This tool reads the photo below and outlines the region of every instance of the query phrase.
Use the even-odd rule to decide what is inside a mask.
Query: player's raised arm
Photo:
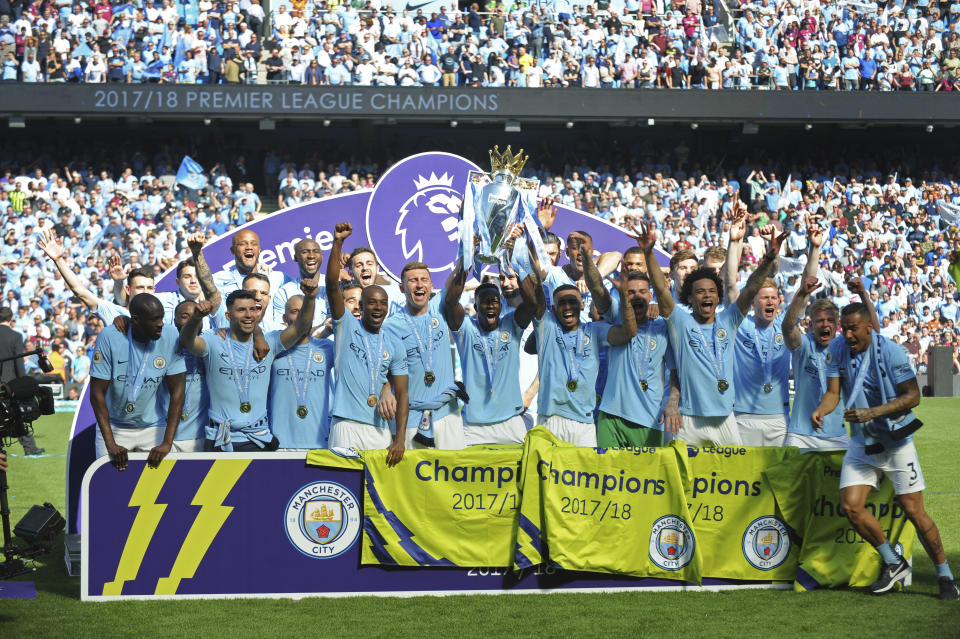
[[[345,311],[344,299],[339,284],[341,265],[341,257],[343,241],[352,234],[352,225],[346,222],[342,222],[335,225],[334,238],[325,276],[326,292],[331,317],[335,320],[339,320],[343,315]]]
[[[650,281],[653,286],[658,304],[658,312],[661,317],[668,318],[674,307],[674,301],[667,282],[653,252],[656,241],[656,232],[652,230],[646,225],[641,224],[633,227],[637,242],[644,254]],[[621,300],[623,304],[626,300]]]
[[[458,259],[455,267],[450,277],[447,281],[444,304],[444,316],[451,331],[457,331],[461,328],[465,315],[465,311],[460,302],[460,298],[463,292],[466,281],[466,272],[462,258]]]
[[[319,271],[309,278],[301,279],[300,287],[304,297],[301,308],[296,320],[293,324],[286,327],[280,335],[281,344],[285,349],[292,347],[311,332],[315,308],[316,297],[319,286]],[[340,295],[342,300],[342,291]]]
[[[871,324],[874,330],[879,333],[881,329],[881,325],[875,308],[869,294],[866,289],[861,278],[856,275],[846,282],[847,287],[850,291],[858,296],[863,304],[867,307],[869,313]]]
[[[743,241],[745,234],[747,213],[748,209],[745,203],[737,199],[733,206],[731,226],[728,239],[727,254],[725,265],[725,301],[727,305],[735,303],[739,295],[738,280]]]
[[[770,246],[761,261],[751,275],[743,289],[740,293],[736,302],[741,312],[746,315],[750,308],[765,279],[769,277],[774,263],[778,258],[780,247],[788,236],[789,232],[784,232],[778,235],[769,227],[765,227],[771,238]]]
[[[62,276],[64,281],[70,289],[84,304],[91,311],[96,312],[99,305],[99,300],[91,291],[84,286],[77,275],[73,272],[65,255],[65,251],[55,231],[47,229],[38,233],[37,245],[54,264]]]
[[[802,336],[798,326],[798,321],[806,308],[810,295],[819,288],[821,283],[813,276],[804,278],[784,316],[782,324],[782,331],[786,345],[792,351],[798,348],[801,344]]]
[[[580,255],[582,260],[584,277],[585,282],[592,297],[592,304],[601,317],[609,310],[612,304],[612,300],[610,295],[603,283],[603,275],[596,264],[594,262],[589,250],[586,248],[586,244],[581,244],[580,249]]]
[[[212,273],[203,255],[202,250],[206,240],[206,235],[202,232],[197,232],[188,237],[188,246],[194,259],[196,272],[205,299],[211,302],[213,312],[216,312],[222,302],[222,296],[214,283]]]
[[[529,253],[531,264],[531,271],[519,284],[520,292],[525,304],[529,305],[533,310],[533,317],[539,320],[542,318],[546,310],[546,301],[541,276],[541,268],[535,251],[532,246],[528,246]]]
[[[631,304],[627,302],[628,298],[628,292],[627,288],[628,278],[628,274],[622,270],[620,277],[618,284],[618,289],[622,302],[620,305],[621,325],[612,326],[608,333],[607,339],[611,346],[617,346],[629,343],[632,338],[637,334],[637,326],[635,313]],[[588,261],[584,259],[584,265]]]
[[[193,313],[183,326],[180,333],[180,343],[187,351],[197,356],[203,356],[206,351],[206,344],[204,339],[199,336],[202,326],[202,322],[204,317],[210,314],[212,310],[212,304],[207,300],[197,301]]]

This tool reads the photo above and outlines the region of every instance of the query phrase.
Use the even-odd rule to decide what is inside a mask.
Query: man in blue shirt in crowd
[[[841,509],[861,536],[877,549],[882,561],[880,576],[870,589],[873,594],[883,594],[890,591],[912,571],[910,564],[893,550],[874,514],[866,508],[867,498],[885,476],[893,483],[897,500],[916,530],[921,543],[934,563],[938,579],[941,599],[957,600],[960,594],[946,558],[937,526],[926,512],[923,503],[924,480],[912,435],[922,424],[911,411],[920,403],[921,394],[915,373],[903,348],[874,331],[872,314],[866,304],[856,303],[845,307],[841,314],[841,326],[844,342],[831,345],[827,367],[828,388],[820,403],[810,416],[811,424],[815,430],[823,429],[826,417],[838,406],[842,387],[845,398],[843,417],[851,423],[851,444],[844,458],[840,482]]]

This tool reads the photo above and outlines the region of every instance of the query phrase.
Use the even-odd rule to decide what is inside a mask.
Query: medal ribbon
[[[367,359],[367,367],[370,381],[368,395],[378,396],[379,394],[375,392],[377,377],[382,350],[383,336],[382,328],[378,333],[378,341],[377,348],[375,353],[371,353],[367,331],[361,327],[360,333],[363,340]]]
[[[755,324],[754,349],[763,367],[763,384],[771,383],[772,361],[772,355],[776,331],[775,326],[771,323],[769,327],[771,331],[768,347],[765,354],[761,349],[760,345],[761,331],[760,327]]]
[[[428,335],[429,347],[427,362],[424,361],[424,356],[425,348],[421,337],[413,320],[408,311],[405,308],[402,313],[417,339],[420,350],[420,358],[426,372],[433,373],[433,341],[432,337],[433,331],[433,317],[428,313],[425,315],[428,319]]]
[[[133,380],[131,380],[130,372],[133,366],[134,358],[133,360],[134,353],[138,351],[134,346],[135,339],[132,337],[132,328],[128,340],[128,353],[127,374],[125,377],[125,389],[128,403],[135,403],[136,398],[145,382],[144,375],[147,363],[153,351],[155,344],[154,340],[148,340],[148,345],[144,350],[139,368]]]
[[[824,353],[817,351],[816,343],[812,335],[808,334],[812,347],[812,355],[818,374],[822,394],[825,394],[827,390],[827,381],[825,369]]]
[[[584,346],[583,341],[583,327],[582,324],[577,327],[576,341],[574,349],[567,348],[563,333],[557,324],[557,333],[560,339],[563,348],[567,356],[566,360],[568,376],[568,381],[578,381],[580,369],[582,368],[582,362]]]
[[[710,357],[712,365],[715,371],[718,381],[725,379],[724,374],[724,365],[719,341],[716,334],[716,321],[712,324],[713,336],[713,349],[711,350],[706,342],[705,337],[699,324],[695,324],[694,331],[699,337],[704,349]]]
[[[226,339],[227,345],[227,353],[233,374],[234,382],[238,392],[241,403],[249,403],[249,390],[251,378],[250,373],[250,367],[253,354],[253,338],[249,339],[245,356],[244,369],[246,372],[242,385],[240,379],[240,372],[237,368],[234,357],[233,348],[234,343],[242,344],[242,342],[237,342],[228,336]]]
[[[855,404],[864,384],[866,375],[873,358],[872,344],[865,352],[861,361],[861,365],[856,375],[845,405],[846,410],[852,408]],[[851,354],[851,364],[853,359]]]
[[[639,342],[641,351],[636,359],[637,363],[638,375],[641,382],[645,380],[643,361],[650,361],[650,348],[649,335],[651,322],[648,319],[644,324],[644,330],[642,334],[642,338]]]
[[[489,384],[490,392],[493,392],[494,382],[496,374],[496,345],[499,338],[498,326],[485,335],[478,323],[478,328],[483,344],[483,354],[485,362],[485,370],[487,374]],[[492,334],[494,338],[492,347],[489,338]]]
[[[302,391],[300,386],[298,373],[301,372],[293,366],[295,364],[293,355],[291,352],[290,362],[293,374],[291,378],[294,388],[298,408],[302,406],[306,407],[307,399],[307,394],[310,370],[313,359],[314,351],[312,347],[312,343],[308,342],[308,351],[306,365],[304,371]]]

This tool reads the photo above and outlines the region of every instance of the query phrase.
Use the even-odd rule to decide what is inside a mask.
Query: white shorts
[[[329,442],[329,448],[354,448],[359,451],[388,448],[392,442],[392,435],[389,429],[381,428],[369,424],[341,419],[334,422],[330,429]]]
[[[522,416],[516,415],[503,422],[474,425],[464,424],[464,436],[467,446],[479,444],[520,444],[524,442],[526,433],[529,429]]]
[[[595,424],[579,422],[571,419],[556,415],[552,415],[547,417],[543,424],[548,430],[562,440],[577,446],[586,447],[597,447],[596,428]]]
[[[155,447],[162,443],[165,430],[165,426],[157,426],[137,429],[133,428],[112,428],[114,440],[116,444],[125,448],[130,452],[149,452]],[[100,428],[96,425],[95,450],[97,459],[108,455]]]
[[[735,413],[736,422],[739,429],[741,444],[749,446],[782,446],[786,434],[787,424],[785,416],[781,414],[766,415],[762,414]]]
[[[898,448],[883,451],[874,455],[865,454],[863,444],[851,444],[844,458],[841,472],[840,489],[861,484],[877,488],[884,475],[890,479],[895,489],[895,494],[900,495],[919,492],[925,489],[925,483],[914,443],[912,441]]]
[[[723,417],[709,417],[703,416],[681,415],[681,427],[674,439],[678,439],[688,444],[700,445],[709,443],[727,445],[741,445],[740,435],[736,420],[733,414]]]
[[[171,452],[188,453],[199,452],[203,452],[205,439],[200,437],[200,439],[184,440],[174,440]]]
[[[787,433],[783,446],[794,446],[804,450],[845,450],[849,448],[850,442],[849,438],[846,434],[836,437],[821,437],[791,433]]]
[[[442,450],[458,450],[466,448],[463,423],[460,415],[456,413],[451,413],[440,419],[433,421],[433,428],[435,449]],[[418,433],[416,425],[408,422],[405,445],[407,449],[424,448],[413,441],[414,436]]]

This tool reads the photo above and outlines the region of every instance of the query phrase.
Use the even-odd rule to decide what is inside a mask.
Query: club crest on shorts
[[[790,552],[791,543],[786,525],[776,517],[766,516],[755,519],[747,526],[742,539],[742,551],[745,558],[753,567],[764,571],[771,570],[783,564]]]
[[[695,539],[692,530],[682,518],[672,515],[667,515],[656,520],[652,527],[649,543],[649,557],[660,568],[671,571],[680,570],[689,564],[693,557],[695,549]]]
[[[367,237],[385,272],[398,281],[403,267],[409,261],[425,262],[435,282],[442,282],[453,267],[457,257],[459,245],[459,215],[464,191],[470,171],[480,170],[477,165],[457,155],[439,152],[429,152],[408,157],[389,168],[378,181],[368,202],[366,212]]]
[[[93,355],[93,361],[97,363],[101,362],[104,358],[101,351],[96,349]]]
[[[153,360],[153,364],[156,369],[164,369],[166,365],[166,361],[163,357],[159,356]]]
[[[292,496],[285,510],[285,528],[288,539],[297,550],[307,556],[322,559],[338,556],[353,546],[359,536],[360,530],[361,510],[358,501],[351,491],[339,483],[322,481],[304,485]]]

